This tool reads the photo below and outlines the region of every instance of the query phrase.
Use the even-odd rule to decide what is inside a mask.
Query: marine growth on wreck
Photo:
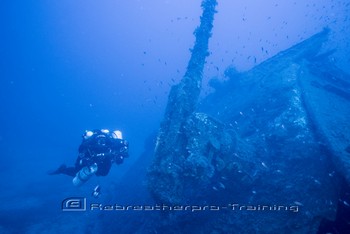
[[[214,233],[316,233],[323,220],[335,220],[342,185],[350,182],[349,126],[347,119],[350,114],[349,96],[350,76],[339,69],[328,58],[333,52],[321,50],[331,30],[327,29],[280,53],[246,72],[239,73],[232,67],[226,68],[227,81],[223,82],[215,81],[211,82],[216,91],[198,103],[203,67],[208,51],[208,44],[214,20],[216,0],[204,0],[202,4],[203,12],[200,25],[195,32],[196,40],[186,72],[180,83],[172,87],[164,117],[158,135],[153,161],[148,174],[148,187],[156,203],[174,207],[189,207],[196,205],[203,213],[190,212],[180,213],[170,209],[159,226],[159,230],[171,227],[176,232],[195,232],[202,233],[209,229]],[[208,210],[214,207],[219,207],[216,213]]]

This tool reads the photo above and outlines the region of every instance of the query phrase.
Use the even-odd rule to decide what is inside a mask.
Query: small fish
[[[304,206],[303,203],[302,203],[298,201],[294,201],[294,204],[300,206]]]
[[[349,207],[350,207],[350,205],[347,201],[343,200],[343,204]]]
[[[314,180],[314,181],[316,184],[321,185],[321,182],[319,180],[315,179]]]
[[[214,186],[211,188],[216,191],[218,191],[218,189]]]
[[[266,168],[268,168],[266,164],[263,162],[261,162],[261,165]]]
[[[219,186],[223,189],[225,189],[225,185],[223,183],[219,182]]]

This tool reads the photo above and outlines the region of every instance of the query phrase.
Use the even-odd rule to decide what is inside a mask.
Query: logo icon
[[[86,198],[80,197],[73,197],[69,198],[66,198],[66,199],[62,201],[62,211],[86,211]]]

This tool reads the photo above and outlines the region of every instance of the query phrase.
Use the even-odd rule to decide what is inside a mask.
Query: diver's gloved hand
[[[46,173],[49,175],[53,175],[60,174],[68,167],[64,164],[63,163],[60,167],[55,170],[51,170]]]
[[[93,164],[89,167],[89,169],[92,174],[96,173],[98,169],[98,165],[95,163]]]
[[[124,156],[122,157],[125,158],[129,156],[128,153],[129,149],[129,145],[128,141],[125,140],[121,141],[121,142],[123,146],[120,148],[120,155]]]

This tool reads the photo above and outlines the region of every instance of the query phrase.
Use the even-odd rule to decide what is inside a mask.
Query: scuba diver
[[[53,171],[48,172],[49,175],[61,174],[65,174],[73,177],[73,183],[75,186],[79,186],[83,184],[95,174],[97,176],[105,176],[109,173],[112,163],[121,164],[126,157],[128,157],[128,142],[122,138],[122,132],[117,130],[112,132],[106,129],[99,130],[87,131],[83,135],[83,140],[79,148],[79,154],[74,167],[68,167],[64,164],[57,169]]]

